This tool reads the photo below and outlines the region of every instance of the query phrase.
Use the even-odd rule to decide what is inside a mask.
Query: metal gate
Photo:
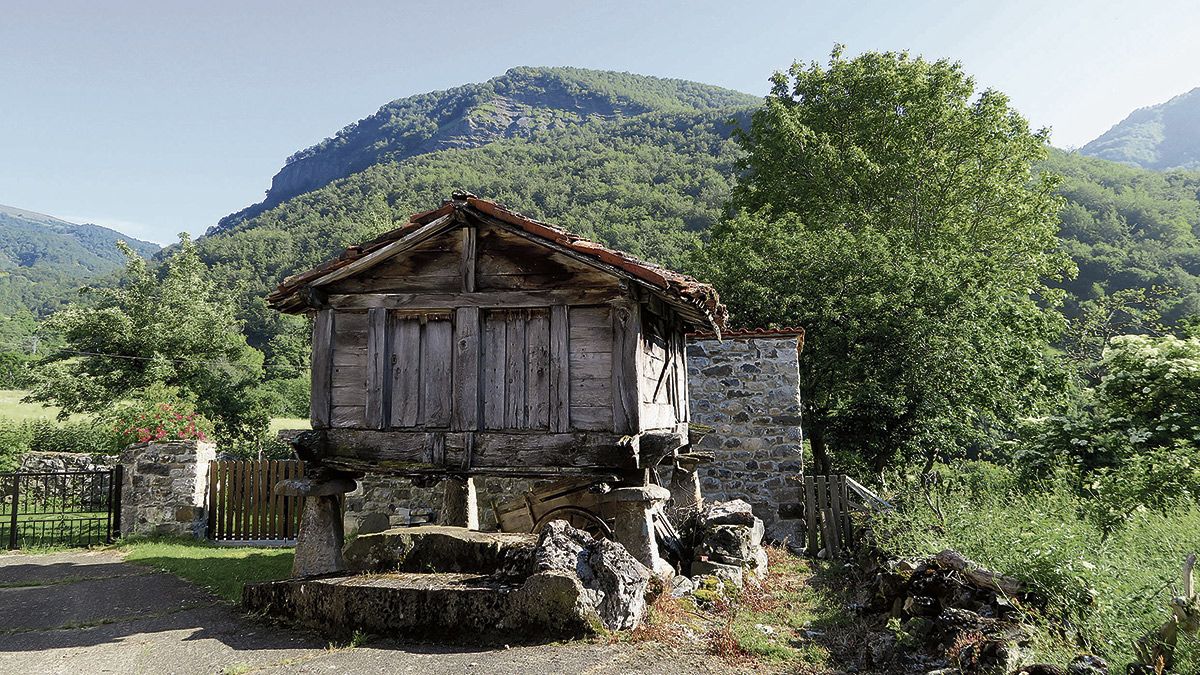
[[[119,464],[112,469],[96,471],[32,472],[0,473],[0,491],[3,495],[3,502],[0,506],[0,541],[4,541],[9,549],[48,546],[89,546],[112,542],[120,534],[121,488],[123,469]]]
[[[207,511],[209,538],[218,541],[289,541],[295,539],[298,530],[301,507],[301,498],[274,494],[274,486],[278,481],[302,477],[304,462],[295,460],[216,460],[210,462]]]

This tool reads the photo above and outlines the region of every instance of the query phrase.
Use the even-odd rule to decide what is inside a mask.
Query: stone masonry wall
[[[443,491],[441,482],[428,487],[416,486],[411,480],[401,477],[370,474],[359,480],[359,488],[345,497],[346,532],[356,532],[359,523],[367,514],[380,513],[387,516],[392,526],[416,525],[428,522],[436,522],[443,505]],[[478,512],[481,530],[496,530],[496,521],[493,504],[503,503],[521,494],[530,487],[531,481],[510,478],[476,477]]]
[[[777,538],[787,536],[800,517],[802,484],[799,480],[803,467],[798,361],[798,331],[731,333],[722,340],[693,338],[687,346],[691,421],[715,428],[693,450],[715,454],[715,461],[698,467],[705,500],[745,499]]]
[[[209,442],[189,440],[132,444],[121,453],[121,460],[124,470],[121,523],[123,534],[187,536],[205,537],[205,498],[208,479],[209,462],[215,458],[216,446]]]
[[[117,462],[117,456],[66,452],[28,452],[22,456],[17,470],[21,472],[46,472],[57,473],[73,471],[99,471],[111,469]]]

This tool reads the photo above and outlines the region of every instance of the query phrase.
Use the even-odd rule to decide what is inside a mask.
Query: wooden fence
[[[853,548],[855,544],[855,534],[851,514],[855,512],[862,512],[892,508],[891,504],[852,479],[845,475],[817,475],[804,477],[806,536],[806,554],[816,557],[823,548],[826,558],[832,559]]]
[[[209,539],[221,541],[283,541],[295,539],[298,530],[302,503],[301,498],[275,495],[274,485],[281,480],[302,477],[304,465],[302,461],[290,460],[216,460],[210,462],[207,508]]]

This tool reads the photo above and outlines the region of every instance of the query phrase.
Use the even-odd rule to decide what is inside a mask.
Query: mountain
[[[1189,169],[1200,169],[1200,87],[1175,97],[1164,103],[1139,109],[1099,137],[1080,148],[1081,154],[1155,170],[1180,168]]]
[[[377,164],[398,161],[445,150],[475,148],[501,139],[522,138],[597,121],[612,121],[655,112],[684,112],[754,106],[759,99],[748,94],[687,81],[573,68],[542,68],[518,67],[488,81],[391,101],[371,116],[350,125],[331,138],[291,156],[273,179],[264,201],[223,219],[214,230],[224,229],[304,193]]]
[[[111,229],[91,224],[77,224],[43,214],[8,206],[0,205],[0,313],[7,315],[25,308],[37,314],[48,313],[69,298],[75,289],[89,281],[116,271],[123,265],[124,257],[116,246],[116,241],[124,241],[140,254],[149,257],[160,249],[158,245],[129,237]]]
[[[687,253],[699,244],[707,227],[721,216],[741,151],[730,136],[735,125],[746,123],[758,100],[750,96],[700,84],[600,71],[519,68],[488,83],[394,101],[372,117],[349,126],[332,139],[294,155],[276,177],[268,201],[228,218],[198,241],[200,252],[228,288],[240,288],[239,301],[251,343],[270,351],[291,320],[267,309],[262,299],[283,277],[318,263],[349,245],[365,241],[403,221],[409,214],[436,206],[455,189],[466,189],[620,249],[686,271]],[[1178,172],[1166,174],[1055,150],[1042,167],[1063,176],[1062,247],[1077,263],[1081,274],[1064,284],[1071,314],[1107,295],[1129,288],[1170,287],[1178,294],[1167,307],[1170,320],[1200,313],[1200,173]],[[462,123],[513,104],[490,101],[518,101],[536,123]],[[285,198],[309,184],[319,186]]]
[[[318,263],[348,245],[365,241],[395,226],[412,213],[437,205],[456,189],[466,189],[646,258],[677,266],[719,214],[729,190],[738,148],[730,138],[734,117],[745,122],[759,98],[703,84],[620,73],[563,68],[516,68],[488,82],[391,102],[374,115],[342,130],[336,137],[293,156],[275,178],[267,201],[226,218],[197,242],[200,253],[229,287],[241,289],[242,312],[252,344],[265,347],[288,320],[267,309],[262,299],[284,276]]]

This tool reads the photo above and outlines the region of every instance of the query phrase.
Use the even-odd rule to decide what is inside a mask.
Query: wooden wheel
[[[612,538],[612,530],[605,521],[590,511],[575,506],[562,506],[554,509],[542,515],[532,527],[532,533],[540,533],[549,522],[556,520],[563,520],[573,527],[587,532],[597,538]]]

